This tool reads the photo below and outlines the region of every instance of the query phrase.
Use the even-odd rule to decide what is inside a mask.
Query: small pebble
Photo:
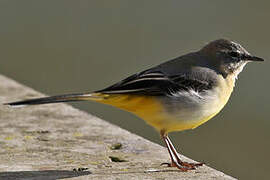
[[[88,170],[90,168],[74,168],[73,171],[80,172]]]
[[[118,157],[113,156],[109,156],[109,158],[110,158],[112,162],[127,162],[127,160],[122,159]]]
[[[115,143],[117,144],[113,144],[110,148],[112,150],[117,150],[122,148],[122,144],[120,143]]]

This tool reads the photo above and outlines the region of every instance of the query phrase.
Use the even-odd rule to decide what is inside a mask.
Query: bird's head
[[[236,77],[241,72],[243,68],[248,62],[255,61],[264,61],[263,59],[252,55],[239,44],[229,40],[223,39],[218,39],[220,40],[216,40],[209,43],[200,50],[203,54],[209,58],[209,60],[215,64],[215,68],[220,71],[220,72],[226,76],[230,74],[232,74]]]

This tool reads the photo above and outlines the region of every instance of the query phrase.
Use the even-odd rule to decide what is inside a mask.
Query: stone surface
[[[96,117],[65,104],[56,104],[33,106],[28,106],[15,108],[2,105],[5,102],[14,101],[29,98],[39,97],[43,95],[8,78],[0,75],[0,148],[0,179],[44,179],[48,180],[69,178],[72,179],[120,179],[160,179],[235,179],[207,166],[200,167],[196,170],[187,172],[181,172],[174,168],[162,167],[159,165],[164,162],[169,162],[169,156],[165,148],[142,138]],[[193,161],[183,156],[181,157],[187,161]],[[116,162],[120,160],[124,162]]]

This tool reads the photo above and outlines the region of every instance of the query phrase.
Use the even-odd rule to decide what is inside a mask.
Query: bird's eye
[[[234,51],[230,51],[229,54],[231,57],[240,57],[240,54],[239,53]]]

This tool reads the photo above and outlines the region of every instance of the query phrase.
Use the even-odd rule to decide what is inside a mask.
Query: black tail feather
[[[89,93],[82,93],[78,94],[70,94],[54,96],[41,98],[31,99],[21,101],[6,103],[4,105],[16,106],[23,105],[35,105],[42,104],[57,103],[64,102],[81,101],[86,100],[85,96],[86,97],[90,95]]]

